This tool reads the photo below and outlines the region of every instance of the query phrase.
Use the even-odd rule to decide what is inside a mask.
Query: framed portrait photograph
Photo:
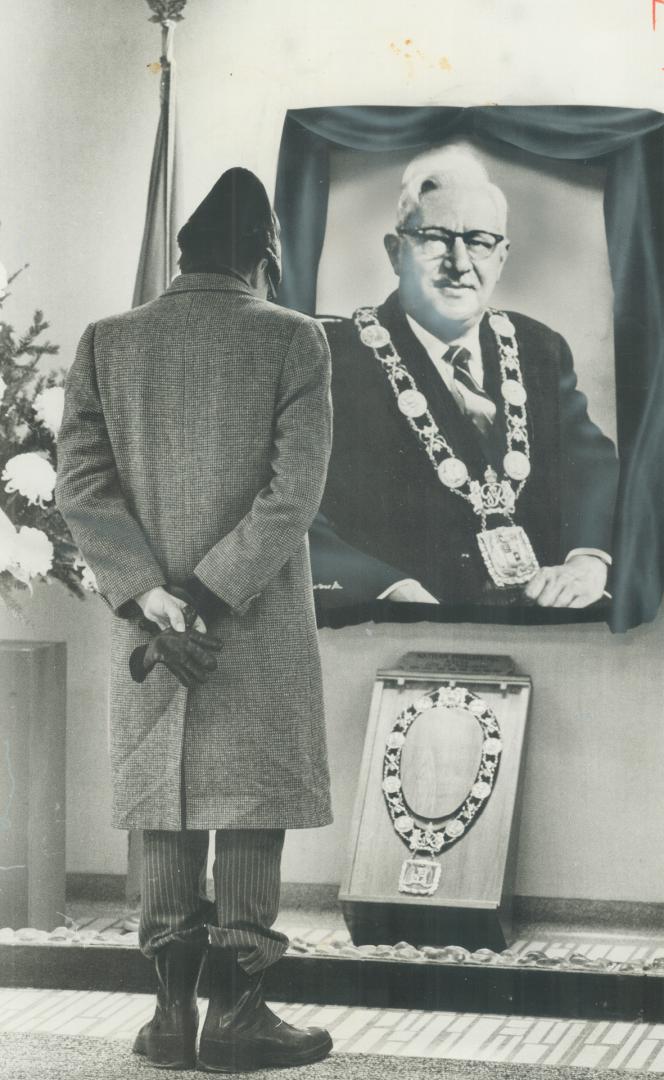
[[[497,109],[387,108],[301,110],[287,115],[282,142],[276,202],[288,226],[284,280],[284,300],[323,319],[332,355],[335,433],[325,495],[311,534],[312,565],[321,623],[334,626],[365,619],[504,622],[615,621],[634,598],[635,574],[621,556],[621,529],[648,514],[643,505],[624,509],[635,489],[619,496],[620,456],[644,421],[648,387],[650,311],[640,309],[660,286],[657,249],[652,238],[658,215],[656,205],[634,205],[637,190],[658,183],[659,164],[647,155],[650,134],[662,122],[659,114],[636,110],[526,107]]]

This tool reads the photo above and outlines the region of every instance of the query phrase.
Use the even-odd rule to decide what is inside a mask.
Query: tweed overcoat
[[[321,500],[331,442],[330,361],[324,333],[314,320],[256,298],[242,280],[227,274],[181,274],[160,298],[131,312],[99,321],[86,329],[67,380],[65,411],[58,443],[57,503],[98,580],[99,589],[117,615],[130,599],[163,582],[181,583],[193,572],[229,606],[207,626],[224,641],[217,671],[203,687],[186,690],[162,664],[140,685],[132,681],[127,663],[133,648],[150,640],[134,620],[113,619],[110,699],[114,826],[129,829],[295,828],[321,826],[331,821],[320,666],[306,534]]]

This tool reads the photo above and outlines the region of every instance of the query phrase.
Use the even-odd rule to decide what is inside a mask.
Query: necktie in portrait
[[[459,404],[463,403],[462,411],[471,419],[482,435],[487,436],[490,432],[496,416],[496,406],[492,399],[474,377],[470,370],[471,354],[468,349],[460,346],[452,346],[444,353],[443,360],[452,365],[454,374],[452,393]]]

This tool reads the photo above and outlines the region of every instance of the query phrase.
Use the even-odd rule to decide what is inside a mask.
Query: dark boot
[[[318,1028],[298,1029],[279,1019],[265,1004],[263,993],[263,971],[250,975],[237,963],[237,951],[212,947],[207,954],[210,979],[210,1002],[200,1041],[198,1067],[204,1070],[231,1073],[253,1070],[273,1066],[296,1066],[315,1062],[327,1056],[332,1048],[332,1041],[328,1032]]]
[[[199,1017],[196,1001],[198,983],[206,951],[198,945],[173,942],[161,948],[154,958],[158,983],[156,1007],[154,1017],[140,1029],[133,1046],[134,1053],[146,1056],[149,1063],[160,1068],[183,1069],[195,1066],[195,1049]]]

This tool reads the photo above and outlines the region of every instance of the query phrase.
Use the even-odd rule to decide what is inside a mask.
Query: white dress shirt
[[[465,348],[470,353],[469,369],[471,376],[480,387],[484,387],[484,370],[481,353],[479,333],[479,322],[469,329],[466,334],[449,342],[444,342],[422,327],[406,313],[406,318],[412,331],[429,356],[435,368],[463,413],[472,412],[472,393],[460,382],[455,379],[455,370],[451,361],[444,359],[445,353],[453,346]],[[491,420],[495,419],[495,406]]]

